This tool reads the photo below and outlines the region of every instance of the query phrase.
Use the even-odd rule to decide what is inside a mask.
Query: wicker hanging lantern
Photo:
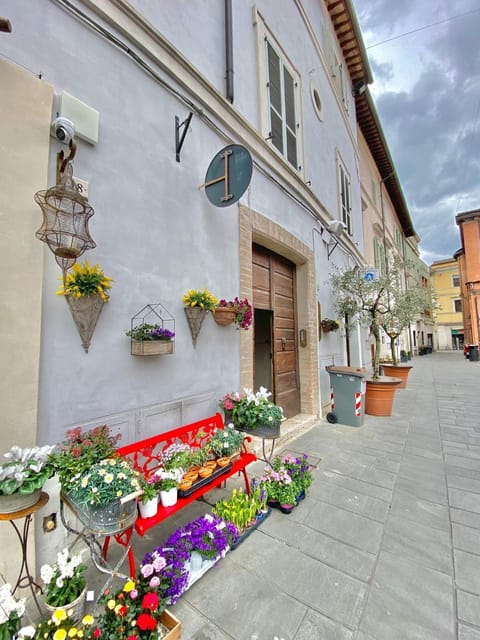
[[[91,237],[88,228],[88,221],[94,214],[94,210],[88,203],[87,199],[78,193],[73,182],[73,158],[75,154],[75,145],[70,142],[70,154],[68,158],[63,159],[63,150],[58,156],[57,184],[46,191],[38,191],[33,198],[43,211],[43,222],[40,228],[36,233],[36,237],[47,244],[54,255],[57,262],[62,269],[65,281],[67,271],[87,249],[92,249],[97,245]]]

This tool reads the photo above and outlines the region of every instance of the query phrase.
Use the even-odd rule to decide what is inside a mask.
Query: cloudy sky
[[[455,223],[455,214],[480,207],[480,0],[353,0],[375,81],[370,87],[414,225],[421,239],[421,256],[428,265],[439,259],[451,257],[460,246],[458,228]]]

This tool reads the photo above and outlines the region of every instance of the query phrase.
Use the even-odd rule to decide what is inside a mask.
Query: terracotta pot
[[[204,467],[211,467],[213,471],[215,469],[217,465],[217,461],[215,460],[209,460],[205,463]]]
[[[230,458],[226,456],[223,457],[219,458],[218,458],[216,462],[219,467],[223,467],[228,465],[230,461]]]
[[[198,478],[198,471],[192,472],[194,471],[190,471],[183,475],[183,481],[190,481],[191,483],[195,482]]]
[[[235,319],[235,310],[231,307],[222,307],[218,306],[213,311],[213,317],[216,323],[221,326],[226,326],[233,323]]]
[[[203,478],[210,476],[213,472],[213,469],[210,467],[201,467],[199,471],[199,475],[202,479]]]
[[[186,491],[190,489],[193,483],[191,480],[187,480],[183,479],[179,486],[179,490],[182,491]]]
[[[365,409],[365,413],[370,415],[381,416],[390,416],[392,411],[394,396],[396,390],[401,382],[401,378],[382,376],[377,379],[366,379]]]
[[[398,388],[406,388],[407,384],[408,376],[413,365],[400,365],[386,364],[382,364],[383,370],[385,376],[392,376],[401,379],[401,382],[398,386]]]

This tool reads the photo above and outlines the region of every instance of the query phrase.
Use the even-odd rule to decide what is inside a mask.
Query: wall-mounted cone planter
[[[196,346],[196,342],[204,319],[206,314],[206,310],[200,307],[184,307],[185,314],[189,325],[192,337],[194,347]]]
[[[93,333],[102,310],[105,303],[102,299],[99,294],[94,294],[90,296],[77,297],[70,295],[65,296],[68,305],[80,336],[84,350],[87,354]]]

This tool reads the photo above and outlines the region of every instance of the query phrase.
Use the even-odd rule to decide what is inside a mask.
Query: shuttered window
[[[345,224],[347,233],[351,236],[353,234],[352,223],[351,198],[351,186],[350,179],[344,167],[340,161],[339,164],[339,178],[340,198],[341,218],[343,223]]]
[[[270,132],[272,143],[294,168],[299,170],[298,163],[297,137],[298,127],[296,111],[297,83],[282,59],[270,42],[266,39],[267,68],[268,72],[267,84],[269,101],[270,123]]]

